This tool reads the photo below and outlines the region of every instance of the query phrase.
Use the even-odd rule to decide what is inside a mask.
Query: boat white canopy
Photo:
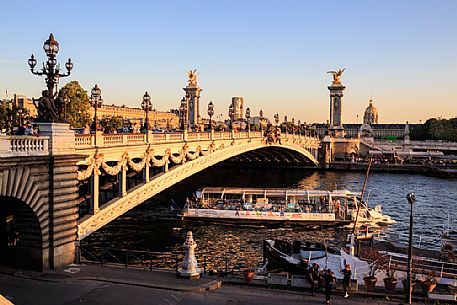
[[[234,188],[214,187],[205,187],[201,192],[201,196],[204,196],[204,194],[220,194],[224,195],[231,194],[238,194],[244,197],[247,195],[254,195],[266,197],[303,197],[307,198],[312,197],[319,197],[323,196],[328,197],[349,197],[360,196],[360,192],[353,192],[346,190],[335,190],[331,191],[325,190],[315,190],[283,188],[240,188],[232,187]]]

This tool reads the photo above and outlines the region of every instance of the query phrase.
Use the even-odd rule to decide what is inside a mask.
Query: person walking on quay
[[[343,275],[343,282],[344,298],[345,298],[349,297],[348,292],[349,288],[350,290],[352,272],[350,266],[351,268],[350,264],[346,264],[345,267],[345,269],[341,270],[341,272]]]
[[[336,279],[333,272],[329,269],[326,269],[323,276],[324,277],[325,285],[325,290],[326,304],[330,304],[331,292],[332,292],[333,284],[336,280]]]
[[[319,271],[318,273],[319,266],[317,263],[313,263],[312,265],[307,271],[306,276],[305,274],[306,279],[310,285],[311,287],[311,295],[313,296],[315,295],[315,291],[316,283],[319,279]]]

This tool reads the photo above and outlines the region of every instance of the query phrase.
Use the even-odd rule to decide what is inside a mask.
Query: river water
[[[192,231],[198,246],[196,253],[218,257],[230,254],[232,259],[241,261],[246,253],[252,252],[260,257],[263,240],[280,237],[294,240],[327,242],[334,247],[344,243],[349,230],[344,228],[311,229],[297,228],[277,229],[258,227],[250,227],[184,222],[167,214],[171,199],[182,205],[186,197],[190,195],[197,189],[207,186],[246,187],[276,187],[331,190],[335,188],[361,192],[366,173],[358,172],[348,172],[312,171],[300,169],[212,167],[179,183],[125,214],[82,241],[82,248],[98,246],[136,250],[167,252],[180,252],[187,231]],[[457,224],[457,179],[446,179],[416,175],[380,173],[370,173],[365,193],[370,206],[381,203],[384,213],[394,218],[398,223],[379,229],[379,237],[388,240],[397,240],[404,243],[408,242],[409,214],[410,206],[406,199],[407,192],[415,192],[417,200],[413,206],[414,224],[414,245],[438,250],[440,246],[440,235],[447,226],[449,217],[452,223]]]

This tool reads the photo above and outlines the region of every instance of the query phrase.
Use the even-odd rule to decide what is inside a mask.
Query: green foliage
[[[436,119],[437,118],[428,119],[424,125],[427,139],[434,140],[440,140],[457,141],[457,118],[445,119],[440,118]]]
[[[72,128],[81,128],[90,122],[89,110],[91,106],[87,92],[81,87],[78,81],[71,81],[59,90],[65,94],[65,96],[70,100],[66,107],[66,119],[70,124]]]
[[[118,128],[123,127],[123,118],[118,116],[114,116],[108,117],[110,116],[104,116],[100,121],[100,125],[105,128],[106,127],[108,127],[112,129],[113,130]]]
[[[24,122],[20,122],[20,117],[24,121],[30,121],[31,119],[29,113],[29,111],[25,109],[22,109],[22,112],[20,116],[18,109],[14,104],[11,108],[7,107],[6,107],[2,104],[0,104],[0,130],[6,130],[7,132],[11,132],[12,128],[12,127],[17,126]]]

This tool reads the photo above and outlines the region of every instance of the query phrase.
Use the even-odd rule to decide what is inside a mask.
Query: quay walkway
[[[247,284],[242,277],[232,276],[223,277],[213,276],[203,276],[197,280],[178,278],[174,272],[157,270],[149,271],[130,268],[128,269],[118,267],[94,265],[88,265],[73,265],[64,270],[41,273],[29,271],[19,271],[4,269],[0,269],[0,295],[17,305],[28,304],[33,298],[33,304],[134,304],[129,301],[135,300],[135,304],[192,304],[184,300],[187,295],[190,299],[201,298],[194,294],[204,295],[205,300],[196,301],[194,304],[228,304],[230,300],[239,300],[234,304],[283,304],[287,299],[287,304],[324,304],[324,292],[318,292],[316,296],[311,296],[309,289],[275,285],[269,285],[266,277],[256,276],[252,282]],[[403,304],[404,297],[400,291],[388,294],[381,288],[374,292],[369,292],[359,287],[359,291],[353,291],[349,299],[344,299],[341,289],[338,285],[333,293],[332,304]],[[122,295],[114,301],[102,293],[98,295],[90,290],[98,291],[109,287],[114,290],[123,290]],[[73,301],[68,302],[65,290],[70,288],[76,290],[82,285],[81,295],[76,297],[72,296]],[[413,304],[433,304],[431,300],[415,295]],[[169,295],[167,301],[163,302],[155,299],[154,295],[162,295],[166,290]],[[142,297],[129,295],[130,291],[142,294],[146,294]],[[79,291],[71,291],[77,295]],[[224,302],[220,301],[226,298]]]

